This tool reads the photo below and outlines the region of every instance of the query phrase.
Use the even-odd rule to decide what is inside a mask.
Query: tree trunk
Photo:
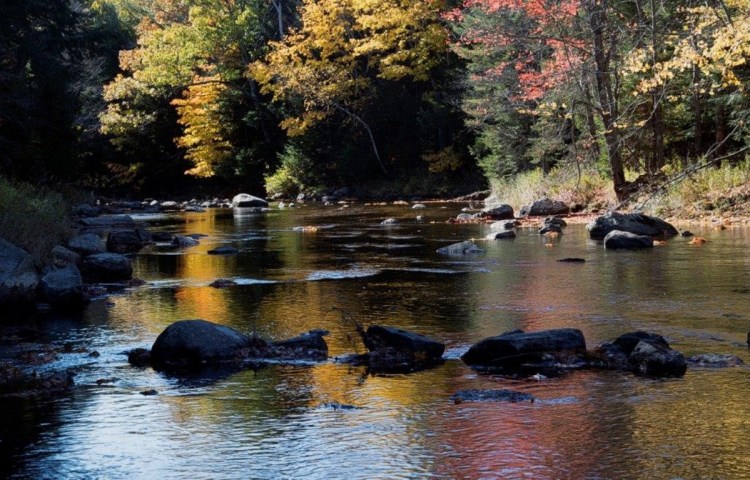
[[[701,157],[704,151],[703,138],[704,133],[702,125],[703,121],[703,101],[700,89],[701,74],[699,68],[694,64],[692,68],[693,72],[692,79],[693,89],[693,97],[694,137],[693,146],[694,150],[693,159],[697,159]]]
[[[595,74],[596,82],[595,86],[598,97],[599,105],[597,109],[604,126],[604,135],[613,182],[614,190],[618,200],[623,201],[627,195],[627,187],[620,148],[621,139],[616,122],[618,115],[618,107],[611,79],[612,72],[610,68],[611,55],[617,43],[612,38],[609,50],[605,47],[605,34],[615,35],[611,32],[606,32],[607,26],[606,8],[608,0],[588,0],[586,3],[592,36],[594,57],[596,70]]]

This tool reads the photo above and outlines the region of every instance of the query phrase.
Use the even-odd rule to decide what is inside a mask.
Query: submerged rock
[[[128,359],[128,363],[133,366],[138,367],[147,367],[151,365],[151,351],[147,349],[143,348],[137,348],[127,352]]]
[[[568,226],[564,219],[552,216],[545,217],[542,223],[542,226],[550,226],[564,227]]]
[[[563,233],[562,229],[559,225],[551,224],[549,225],[544,225],[540,228],[538,234],[543,235],[550,233],[562,234]]]
[[[568,257],[557,260],[557,262],[564,263],[584,263],[587,261],[586,260],[582,258],[572,257]]]
[[[220,278],[215,280],[211,283],[208,285],[215,288],[224,288],[234,286],[238,285],[237,284],[237,282],[233,280],[229,279],[224,279]]]
[[[469,389],[456,392],[450,399],[457,404],[464,402],[508,402],[512,403],[527,402],[535,402],[535,397],[529,394],[506,389],[495,389],[487,390]]]
[[[490,226],[490,231],[503,231],[512,230],[519,225],[519,222],[515,220],[503,220],[494,222]]]
[[[569,353],[575,354],[585,352],[586,347],[584,337],[580,329],[566,328],[527,333],[521,332],[511,332],[487,338],[474,345],[462,356],[462,360],[469,365],[508,368],[516,367],[526,363],[545,361],[556,356],[567,357]]]
[[[618,230],[612,230],[605,236],[603,243],[605,248],[610,250],[619,249],[633,250],[649,248],[653,247],[654,241],[652,237],[645,235],[640,235]]]
[[[484,253],[484,250],[476,245],[473,241],[467,240],[468,241],[461,242],[437,249],[436,252],[440,254],[447,255],[452,255],[456,256],[463,255],[479,254]]]
[[[198,240],[190,236],[175,236],[172,240],[171,245],[176,248],[185,248],[195,246],[199,244]]]
[[[591,239],[604,239],[612,230],[617,230],[637,235],[644,235],[653,237],[666,236],[673,236],[679,234],[674,226],[663,220],[653,217],[638,213],[623,214],[615,212],[611,212],[599,217],[586,226]]]
[[[705,368],[723,368],[743,365],[744,361],[737,356],[725,354],[712,354],[700,354],[687,358],[687,363],[691,366]]]

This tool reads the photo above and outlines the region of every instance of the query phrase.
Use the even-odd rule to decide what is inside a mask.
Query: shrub
[[[69,221],[70,206],[60,194],[27,184],[13,183],[0,177],[0,237],[22,248],[31,254],[36,266],[40,268],[48,261],[52,247],[64,241],[72,233]]]

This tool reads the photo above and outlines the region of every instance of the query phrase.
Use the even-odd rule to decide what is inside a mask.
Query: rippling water
[[[745,367],[715,370],[691,368],[683,379],[653,380],[616,372],[577,372],[553,379],[513,379],[475,373],[457,359],[474,341],[512,329],[581,328],[590,346],[628,331],[643,329],[661,333],[683,354],[729,353],[750,361],[745,341],[750,325],[750,229],[716,232],[692,227],[709,242],[699,248],[680,238],[646,252],[608,252],[586,237],[583,226],[571,226],[549,246],[533,229],[521,229],[516,240],[484,243],[486,254],[459,258],[437,256],[435,248],[488,233],[488,226],[443,224],[458,208],[432,205],[416,213],[406,207],[307,207],[275,211],[266,215],[238,215],[228,210],[144,217],[154,230],[206,235],[198,246],[176,252],[157,245],[134,257],[135,274],[150,284],[93,303],[80,318],[50,318],[39,323],[54,344],[72,343],[102,353],[98,358],[66,353],[50,369],[64,364],[76,370],[76,387],[68,397],[0,402],[0,475],[15,478],[258,478],[390,479],[405,478],[528,478],[539,479],[626,478],[750,478],[750,371]],[[361,369],[331,363],[209,373],[199,378],[179,378],[128,366],[123,350],[148,346],[169,323],[184,318],[202,318],[274,338],[289,337],[316,327],[331,330],[328,342],[333,356],[361,350],[350,321],[395,325],[443,340],[448,346],[445,365],[415,374],[371,376]],[[509,388],[533,394],[540,400],[532,404],[452,403],[449,396],[463,388]],[[238,256],[211,256],[206,252],[224,244],[240,249]],[[233,279],[240,285],[218,290],[207,285],[217,278]],[[562,257],[583,257],[586,264],[557,263]],[[380,226],[381,219],[399,217],[400,225]],[[417,213],[438,223],[416,224]],[[315,233],[294,230],[307,225],[319,226]],[[158,390],[158,396],[140,395],[146,389]]]

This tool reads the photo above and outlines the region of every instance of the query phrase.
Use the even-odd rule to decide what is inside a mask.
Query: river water
[[[445,225],[461,206],[430,204],[422,211],[403,206],[306,206],[258,215],[241,215],[228,210],[137,217],[153,230],[206,235],[199,246],[177,251],[151,246],[134,257],[134,275],[150,283],[92,303],[80,317],[41,319],[39,326],[54,345],[69,344],[102,354],[66,353],[48,368],[74,367],[76,386],[70,394],[57,398],[0,402],[0,478],[42,478],[277,479],[282,478],[347,479],[443,478],[447,479],[750,478],[750,369],[690,369],[682,379],[647,379],[620,372],[582,371],[550,379],[516,379],[476,373],[458,359],[474,341],[506,331],[572,327],[582,329],[589,347],[634,329],[658,332],[683,354],[728,353],[750,362],[746,339],[750,326],[750,229],[738,227],[720,232],[692,225],[709,243],[697,247],[680,238],[643,252],[605,251],[600,243],[588,240],[583,225],[572,225],[550,243],[531,228],[520,229],[516,240],[484,242],[485,254],[459,258],[438,256],[435,248],[488,233],[487,225]],[[330,362],[312,365],[279,365],[233,372],[209,372],[197,378],[180,378],[129,366],[123,351],[149,345],[172,321],[197,317],[280,340],[318,327],[331,331],[327,339],[332,357],[362,350],[351,323],[396,325],[446,342],[446,364],[419,373],[372,376],[363,369]],[[535,395],[536,403],[452,403],[450,395],[465,388],[508,388]],[[238,256],[211,256],[206,251],[226,244],[240,249]],[[240,285],[219,290],[207,285],[217,278],[232,278]],[[585,264],[557,263],[562,257],[585,257]],[[293,230],[305,224],[318,226],[316,233]],[[388,216],[402,220],[395,226],[379,225]],[[436,223],[415,223],[417,213]],[[140,395],[151,388],[159,395]]]

